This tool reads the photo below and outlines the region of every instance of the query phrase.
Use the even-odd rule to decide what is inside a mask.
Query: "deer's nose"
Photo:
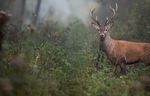
[[[101,39],[103,37],[105,36],[102,34],[100,34]]]
[[[103,33],[101,33],[100,36],[101,39],[104,39],[105,38],[105,34]]]

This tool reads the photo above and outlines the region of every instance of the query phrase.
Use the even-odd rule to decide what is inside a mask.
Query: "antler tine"
[[[105,25],[106,25],[113,22],[112,20],[113,20],[116,15],[117,10],[118,12],[118,7],[117,2],[114,9],[111,5],[110,8],[113,14],[110,18],[106,18],[106,20]]]
[[[100,25],[99,20],[98,22],[97,15],[94,19],[94,14],[95,8],[91,9],[91,12],[90,12],[92,20],[99,25]]]
[[[113,14],[112,18],[113,17],[115,16],[118,9],[118,7],[117,2],[115,7],[114,9],[111,5],[110,8],[112,10]]]
[[[95,9],[96,8],[94,8],[90,10],[91,16],[93,16]]]
[[[116,10],[115,10],[117,13],[118,9],[118,4],[116,2]]]

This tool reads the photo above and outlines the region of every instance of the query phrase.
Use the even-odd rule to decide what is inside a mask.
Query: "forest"
[[[112,38],[116,40],[125,40],[131,42],[142,42],[150,45],[150,0],[0,0],[0,96],[150,96],[150,67],[141,62],[129,65],[126,66],[126,74],[122,74],[120,71],[120,66],[116,66],[116,70],[112,73],[111,62],[106,54],[102,49],[102,47],[99,33],[93,27],[91,23],[92,21],[90,12],[92,8],[95,8],[94,16],[96,16],[94,20],[101,22],[105,22],[106,18],[111,18],[112,12],[110,6],[114,8],[116,3],[118,7],[118,11],[116,12],[116,16],[113,21],[113,26],[108,30]],[[147,53],[150,57],[150,47],[147,47]],[[126,49],[126,50],[131,49],[132,46]],[[126,58],[123,58],[125,62],[127,62]],[[122,45],[119,49],[123,49]],[[136,46],[136,48],[140,48],[140,46]],[[133,59],[135,57],[131,54]]]

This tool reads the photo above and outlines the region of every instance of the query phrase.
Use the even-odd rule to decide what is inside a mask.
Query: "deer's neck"
[[[102,41],[102,48],[104,52],[108,55],[112,53],[113,50],[115,45],[114,40],[115,39],[111,38],[110,34],[107,34],[107,35],[104,41]]]

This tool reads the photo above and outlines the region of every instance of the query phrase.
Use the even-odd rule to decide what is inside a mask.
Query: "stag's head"
[[[12,15],[4,11],[0,11],[0,26],[4,25],[9,19],[11,16]]]
[[[100,23],[97,18],[97,15],[95,18],[94,15],[95,8],[91,10],[91,13],[92,23],[91,23],[94,28],[95,28],[98,33],[99,33],[100,37],[101,40],[105,40],[106,36],[107,36],[108,32],[112,26],[114,21],[114,17],[116,17],[116,13],[118,9],[118,6],[116,2],[116,7],[114,8],[110,6],[110,8],[113,14],[111,17],[105,19],[107,20],[103,23]]]

